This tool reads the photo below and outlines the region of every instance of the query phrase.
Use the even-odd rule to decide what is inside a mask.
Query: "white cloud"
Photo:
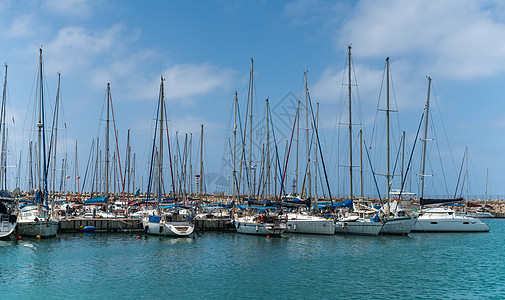
[[[502,17],[492,13],[498,4],[492,2],[464,1],[404,1],[400,0],[382,1],[370,1],[366,0],[358,3],[355,9],[353,16],[341,29],[337,35],[337,43],[339,49],[351,41],[356,46],[354,52],[357,57],[377,57],[389,55],[393,57],[417,57],[417,62],[411,59],[410,63],[415,64],[426,73],[436,74],[440,76],[466,79],[478,76],[488,76],[505,71],[505,57],[502,53],[505,49],[505,40],[498,38],[505,35],[505,23]]]
[[[25,15],[23,16],[17,17],[10,25],[8,29],[7,30],[7,35],[10,37],[30,37],[35,35],[34,30],[35,24],[34,26],[33,16],[29,15]]]
[[[73,17],[86,18],[91,15],[91,11],[90,2],[86,0],[47,0],[45,4],[47,8],[50,12],[68,17]]]
[[[99,55],[112,53],[117,54],[122,44],[122,38],[125,33],[123,27],[119,25],[114,25],[110,28],[102,31],[92,32],[82,27],[66,27],[59,30],[54,40],[43,46],[47,50],[46,59],[46,66],[60,70],[67,74],[74,72],[80,72],[84,68],[89,68]]]

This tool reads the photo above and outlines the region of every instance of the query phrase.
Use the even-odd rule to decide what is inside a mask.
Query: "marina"
[[[231,232],[196,232],[189,238],[167,238],[142,234],[136,233],[63,233],[57,238],[36,240],[30,237],[19,241],[0,241],[0,253],[4,267],[0,275],[3,296],[7,298],[30,298],[49,297],[64,298],[71,294],[90,295],[106,294],[114,297],[142,299],[162,297],[174,292],[172,285],[161,284],[167,276],[179,280],[191,278],[191,288],[177,290],[177,298],[186,299],[288,298],[295,293],[300,298],[427,298],[465,298],[503,298],[504,294],[501,251],[505,237],[505,220],[492,218],[489,222],[492,231],[485,233],[439,233],[435,234],[413,233],[408,236],[375,236],[284,234],[280,237],[241,235]],[[377,280],[378,273],[389,280]]]
[[[504,4],[496,2],[350,0],[228,1],[150,1],[31,0],[0,3],[0,25],[4,29],[0,49],[0,290],[1,299],[490,299],[505,299],[502,249],[505,245],[505,147],[504,130],[505,34]]]

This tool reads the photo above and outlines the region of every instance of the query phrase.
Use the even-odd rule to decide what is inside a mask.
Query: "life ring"
[[[257,218],[258,222],[262,223],[263,221],[263,215],[259,215]]]

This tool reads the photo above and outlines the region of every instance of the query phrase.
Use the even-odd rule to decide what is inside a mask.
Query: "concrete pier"
[[[125,218],[116,218],[112,219],[98,218],[93,219],[83,218],[75,218],[71,219],[64,219],[60,220],[60,233],[69,232],[81,232],[83,227],[89,226],[93,226],[96,228],[96,232],[125,232],[143,231],[143,228],[141,219]]]

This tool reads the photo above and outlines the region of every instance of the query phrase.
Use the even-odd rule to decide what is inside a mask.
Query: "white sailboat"
[[[342,211],[337,220],[335,226],[335,233],[359,235],[378,235],[383,225],[383,223],[379,221],[377,223],[375,216],[377,212],[366,208],[361,208],[357,209],[353,203],[353,212],[351,213],[346,213]],[[352,97],[351,92],[351,47],[349,44],[348,49],[348,68],[349,66],[348,79],[349,113],[349,120],[348,124],[349,128],[349,156],[350,194],[351,202],[353,202],[353,165],[352,160],[353,156],[352,151],[352,124],[351,101]]]
[[[277,215],[266,213],[257,215],[240,217],[235,219],[233,223],[238,233],[256,235],[262,235],[279,236],[287,230],[286,221],[286,215]]]
[[[389,56],[386,60],[386,97],[387,107],[385,111],[386,112],[387,126],[387,173],[386,177],[387,181],[387,204],[381,209],[384,213],[382,220],[384,224],[380,231],[381,234],[394,235],[407,235],[410,233],[414,226],[418,217],[412,210],[408,212],[404,210],[399,210],[399,202],[401,199],[393,203],[391,199],[392,177],[390,170],[390,112],[391,112],[389,100]],[[402,186],[403,184],[403,178],[402,180]]]
[[[9,239],[12,234],[13,234],[17,224],[17,219],[16,215],[10,214],[8,211],[7,207],[1,202],[0,203],[0,239]]]
[[[416,224],[412,232],[488,232],[490,229],[488,225],[477,218],[463,215],[458,215],[453,209],[446,207],[436,207],[423,210],[422,214],[420,215]]]
[[[40,48],[39,55],[39,110],[37,127],[38,129],[38,145],[39,149],[38,154],[39,167],[38,184],[38,188],[35,195],[35,203],[20,207],[18,215],[18,232],[21,236],[25,236],[45,238],[53,237],[56,235],[59,225],[59,221],[51,216],[51,211],[47,205],[47,167],[45,141],[44,120],[43,107],[44,103],[43,92],[43,86],[42,51]]]
[[[157,214],[152,216],[148,216],[143,219],[144,228],[146,233],[151,235],[172,236],[178,237],[189,236],[194,230],[194,224],[188,220],[189,218],[189,212],[186,210],[177,208],[170,210],[162,210],[159,206],[162,201],[162,190],[163,158],[163,144],[164,110],[165,106],[164,101],[164,80],[161,76],[159,103],[158,109],[159,113],[158,123],[159,129],[159,141],[157,175],[157,191],[158,205]]]
[[[319,234],[333,235],[335,232],[335,224],[333,219],[327,219],[323,217],[311,215],[311,214],[304,212],[302,213],[299,212],[295,213],[287,213],[287,220],[286,224],[287,228],[286,232],[289,233]]]
[[[428,124],[431,77],[428,77],[428,94],[425,109],[425,117],[423,145],[421,168],[420,200],[421,208],[421,212],[412,232],[488,232],[490,229],[488,225],[476,218],[464,215],[457,215],[453,209],[446,207],[436,207],[424,209],[425,204],[426,205],[462,201],[462,198],[456,199],[424,199],[424,185],[426,154],[426,148]]]

